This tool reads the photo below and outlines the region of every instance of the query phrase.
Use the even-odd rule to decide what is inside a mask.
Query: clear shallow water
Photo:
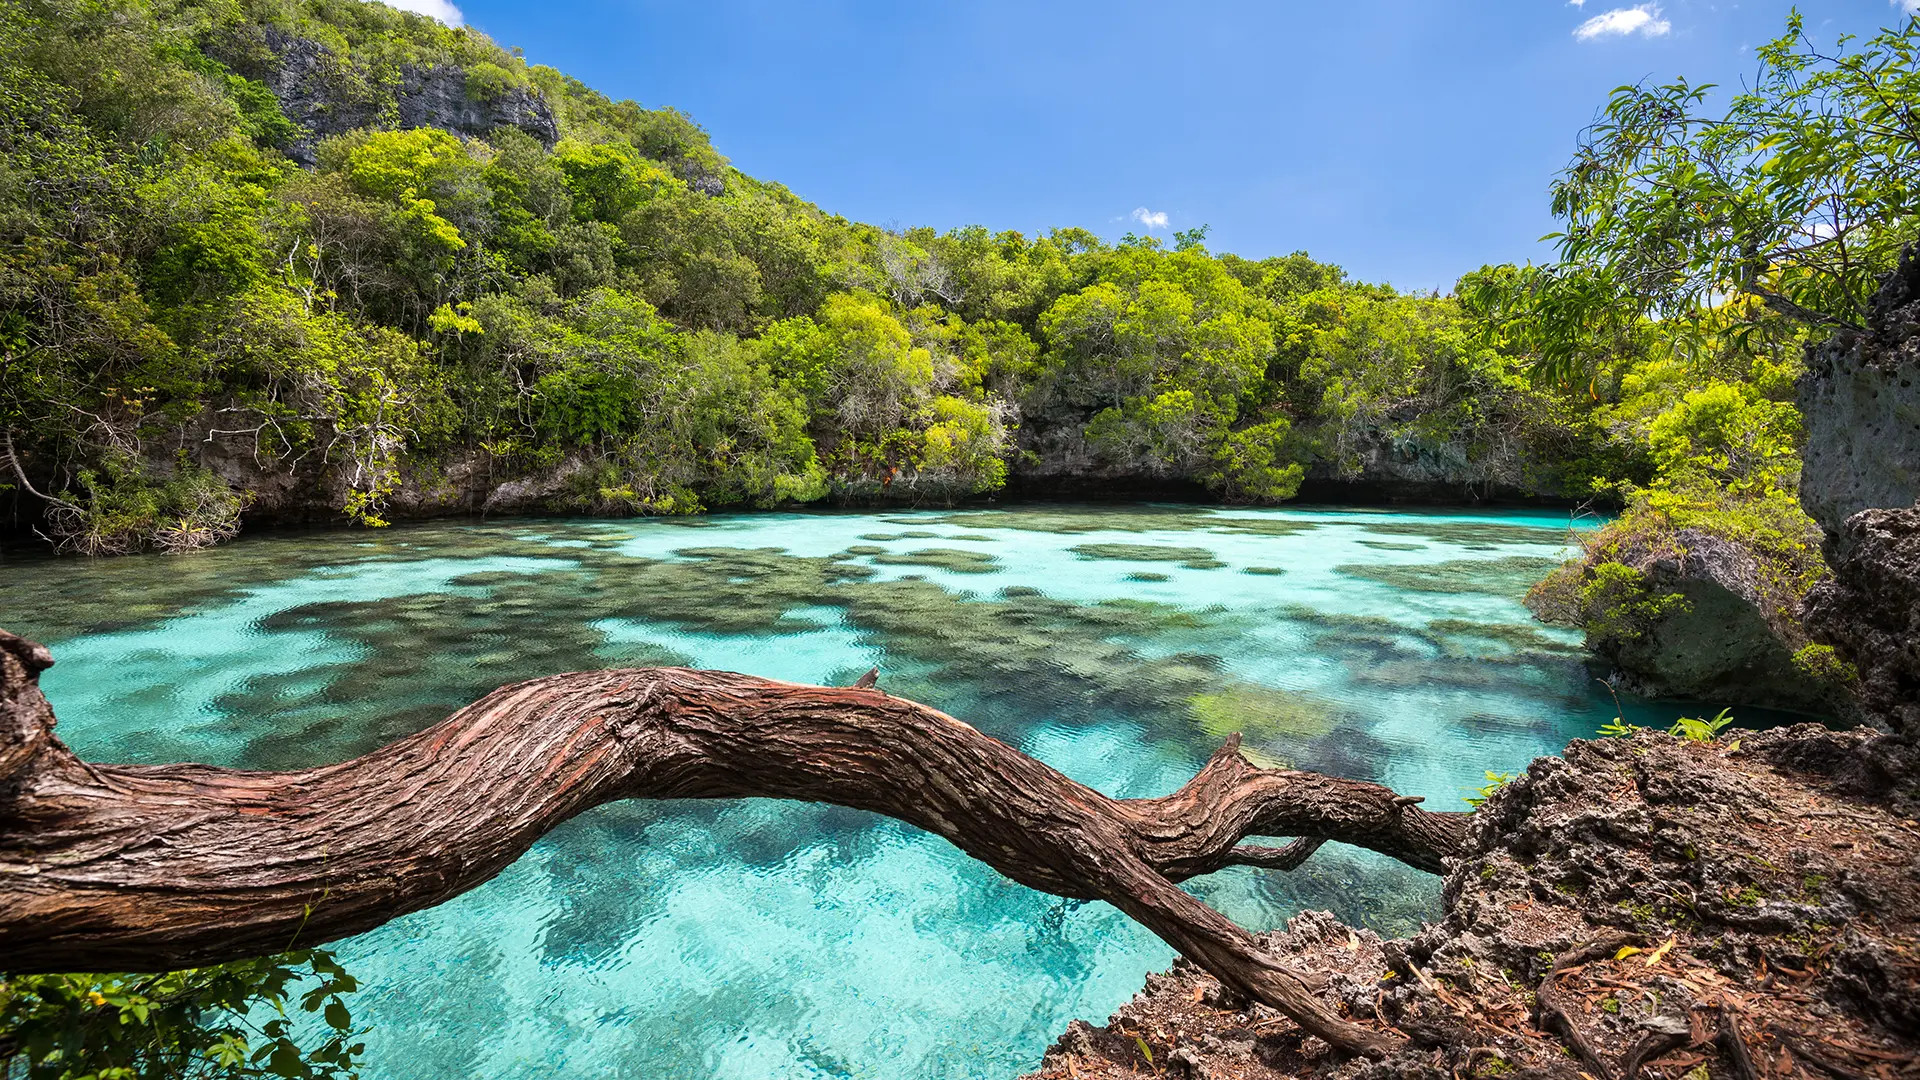
[[[255,536],[205,554],[92,561],[15,558],[0,566],[0,625],[51,644],[59,663],[42,680],[68,742],[89,758],[289,768],[341,759],[424,727],[501,683],[578,667],[675,663],[842,684],[878,664],[885,689],[942,707],[1110,795],[1154,795],[1177,788],[1230,730],[1272,759],[1386,783],[1444,808],[1491,770],[1514,771],[1614,716],[1613,702],[1584,672],[1574,635],[1534,624],[1518,601],[1570,543],[1565,515],[1262,511],[1110,506],[915,513],[742,515],[678,521],[437,523],[384,530]],[[830,807],[747,800],[615,804],[570,821],[487,886],[337,946],[364,986],[354,1014],[368,1024],[368,1075],[383,1078],[564,1076],[988,1078],[1022,1072],[1070,1018],[1103,1018],[1172,952],[1105,904],[1071,905],[1010,883],[937,838],[883,818]],[[1270,928],[1304,907],[1323,907],[1387,933],[1405,933],[1437,909],[1437,880],[1367,853],[1330,845],[1297,873],[1229,870],[1189,886],[1248,927]],[[1673,713],[1629,702],[1629,719],[1663,724]]]

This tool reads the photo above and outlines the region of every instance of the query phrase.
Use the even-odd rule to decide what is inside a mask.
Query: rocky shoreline
[[[1445,876],[1442,919],[1412,939],[1385,940],[1319,912],[1305,912],[1262,942],[1316,979],[1343,1016],[1408,1036],[1407,1048],[1380,1062],[1341,1057],[1272,1010],[1245,1003],[1192,964],[1178,962],[1102,1025],[1071,1024],[1028,1080],[1082,1080],[1153,1075],[1211,1080],[1496,1076],[1613,1077],[1907,1076],[1920,1074],[1920,774],[1912,745],[1879,732],[1803,725],[1714,742],[1689,742],[1659,733],[1572,743],[1562,757],[1541,758],[1481,807],[1467,853]]]

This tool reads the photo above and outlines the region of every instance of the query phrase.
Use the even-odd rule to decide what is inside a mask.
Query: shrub
[[[528,86],[525,74],[487,61],[480,61],[465,66],[465,94],[472,100],[484,102],[496,100],[510,90]]]
[[[335,1080],[353,1077],[362,1044],[349,1041],[357,1034],[343,997],[359,987],[328,951],[300,949],[277,956],[159,974],[51,974],[0,978],[0,1075],[19,1080],[113,1080],[261,1076]],[[325,1026],[306,1047],[286,1009],[297,993],[300,1011],[316,1013]]]
[[[133,458],[117,456],[107,458],[98,470],[84,469],[77,475],[83,493],[65,492],[65,502],[53,506],[48,515],[48,528],[55,543],[66,549],[89,555],[121,554],[150,549],[181,553],[213,545],[238,535],[241,513],[251,496],[234,490],[212,472],[180,461],[170,476],[155,479]]]

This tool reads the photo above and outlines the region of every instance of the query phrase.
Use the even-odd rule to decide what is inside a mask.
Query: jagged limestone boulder
[[[1828,549],[1835,576],[1810,592],[1802,612],[1807,626],[1816,639],[1836,647],[1858,670],[1857,700],[1862,711],[1876,722],[1909,737],[1920,735],[1920,505],[1905,509],[1868,509],[1850,516]]]
[[[1867,508],[1905,508],[1920,500],[1920,258],[1909,257],[1887,280],[1875,298],[1868,333],[1845,332],[1808,351],[1808,371],[1798,389],[1807,437],[1799,497],[1804,507],[1831,539],[1838,536],[1851,516]]]
[[[1743,543],[1699,529],[1685,528],[1670,532],[1648,530],[1616,536],[1581,562],[1565,567],[1529,593],[1528,604],[1542,619],[1585,628],[1588,647],[1620,689],[1643,697],[1700,701],[1715,706],[1742,704],[1820,713],[1835,711],[1841,704],[1837,686],[1798,662],[1795,654],[1808,643],[1792,611],[1796,598],[1771,562]]]

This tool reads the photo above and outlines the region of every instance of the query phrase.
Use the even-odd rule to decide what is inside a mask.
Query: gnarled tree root
[[[219,962],[343,937],[446,900],[493,877],[561,821],[608,801],[639,798],[779,797],[877,811],[939,834],[1012,879],[1053,895],[1109,901],[1227,984],[1347,1052],[1378,1054],[1395,1048],[1398,1038],[1342,1020],[1244,930],[1177,886],[1178,881],[1231,865],[1295,866],[1325,839],[1356,843],[1433,873],[1462,846],[1468,814],[1424,812],[1380,785],[1248,764],[1233,736],[1179,792],[1155,799],[1111,799],[939,711],[871,689],[802,686],[731,673],[668,668],[568,673],[503,687],[427,730],[341,764],[297,772],[259,772],[194,765],[112,766],[83,763],[53,735],[54,717],[36,682],[53,658],[45,648],[0,630],[0,971],[152,970]],[[1297,836],[1286,849],[1238,847],[1245,836]]]

